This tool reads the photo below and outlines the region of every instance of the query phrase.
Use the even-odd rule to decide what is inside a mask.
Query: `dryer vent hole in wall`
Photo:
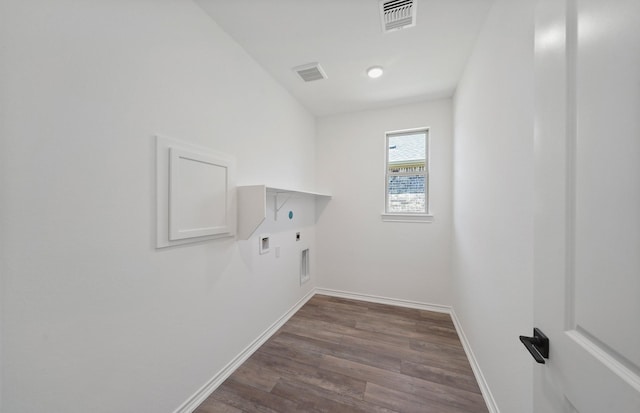
[[[269,235],[261,235],[259,238],[259,251],[260,255],[268,253],[270,249],[270,242]]]
[[[308,248],[301,251],[300,274],[300,286],[307,282],[310,278],[309,263],[310,259],[309,258],[309,250]]]

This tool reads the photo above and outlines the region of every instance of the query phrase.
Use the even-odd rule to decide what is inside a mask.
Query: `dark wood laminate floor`
[[[195,412],[199,413],[308,412],[357,412],[368,413],[383,412],[472,413],[488,411],[450,317],[445,314],[317,295],[303,306],[290,320],[223,383]]]

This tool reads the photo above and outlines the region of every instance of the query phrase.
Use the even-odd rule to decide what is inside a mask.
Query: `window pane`
[[[428,169],[426,162],[426,150],[427,130],[404,133],[387,134],[387,190],[388,188],[386,213],[427,213],[426,179],[425,175]]]
[[[389,165],[397,165],[417,163],[424,165],[426,153],[426,133],[422,132],[406,135],[392,135],[388,137],[389,148],[388,159]]]
[[[387,212],[392,213],[426,213],[425,180],[425,175],[405,175],[403,176],[388,176]]]

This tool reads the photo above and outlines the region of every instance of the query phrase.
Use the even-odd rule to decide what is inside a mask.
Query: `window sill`
[[[434,221],[434,216],[430,214],[396,214],[383,213],[381,216],[383,222],[409,222],[430,223]]]

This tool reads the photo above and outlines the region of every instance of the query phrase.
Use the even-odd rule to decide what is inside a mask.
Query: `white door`
[[[535,186],[534,324],[550,339],[550,352],[545,364],[535,365],[534,390],[534,412],[640,413],[640,0],[539,0],[536,11],[535,42],[536,77]]]

